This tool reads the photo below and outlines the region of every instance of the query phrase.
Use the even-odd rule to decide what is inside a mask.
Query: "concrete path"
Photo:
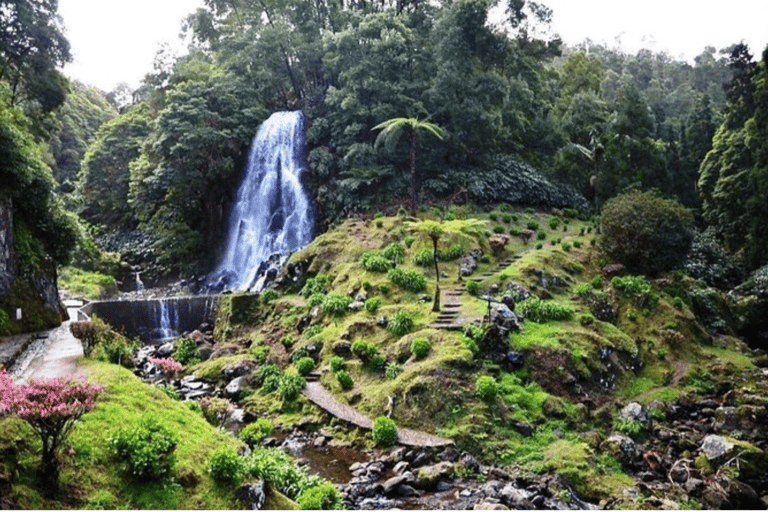
[[[17,362],[9,373],[17,381],[25,381],[32,378],[43,377],[50,378],[77,375],[80,371],[77,362],[84,355],[80,341],[73,336],[69,328],[71,322],[67,321],[57,328],[45,331],[39,335],[40,346],[36,347],[37,340]]]
[[[373,420],[348,405],[340,403],[320,382],[307,382],[303,394],[312,402],[322,409],[336,417],[370,431],[373,426]],[[432,435],[424,432],[403,428],[398,428],[398,442],[403,445],[420,447],[431,446],[446,446],[454,444],[452,440]]]

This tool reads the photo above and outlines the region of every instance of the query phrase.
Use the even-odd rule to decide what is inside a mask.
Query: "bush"
[[[544,241],[546,238],[546,234],[544,231],[541,231],[537,232],[537,240],[542,241]]]
[[[199,401],[204,417],[209,423],[215,426],[222,426],[227,416],[232,409],[232,404],[228,399],[212,396],[208,396],[203,398]]]
[[[262,442],[262,441],[273,434],[273,426],[272,422],[264,418],[259,418],[254,422],[247,425],[241,430],[238,437],[241,440],[252,447]]]
[[[336,371],[334,375],[341,386],[343,390],[347,390],[351,389],[354,385],[354,381],[350,374],[346,370],[342,370]]]
[[[323,331],[323,327],[320,325],[317,324],[309,326],[303,331],[304,336],[308,338],[311,338],[319,334]]]
[[[404,260],[405,252],[402,246],[398,243],[392,242],[385,247],[382,251],[383,256],[389,260],[396,264],[402,263]]]
[[[327,293],[327,286],[331,281],[331,277],[326,274],[318,274],[312,278],[308,278],[300,294],[307,298],[314,294],[323,294]]]
[[[509,224],[512,220],[513,217],[512,214],[508,213],[503,213],[502,216],[502,221],[507,224]]]
[[[208,460],[208,466],[207,471],[215,481],[225,483],[234,483],[239,479],[244,469],[244,462],[233,446],[221,446],[212,452]]]
[[[549,225],[552,230],[556,230],[559,226],[560,225],[560,221],[559,217],[553,216],[549,218]]]
[[[402,371],[402,366],[396,362],[391,362],[387,364],[385,372],[387,379],[391,380],[395,380],[399,375]]]
[[[479,293],[479,287],[480,287],[479,283],[473,280],[470,280],[466,282],[466,289],[469,294],[475,296]]]
[[[261,298],[262,298],[262,303],[266,305],[271,303],[278,299],[279,295],[278,295],[277,291],[273,290],[274,289],[270,289],[265,291],[264,291]]]
[[[389,320],[387,324],[387,330],[398,336],[403,336],[411,330],[414,324],[413,318],[410,313],[401,310],[394,314]]]
[[[323,304],[326,296],[325,293],[314,293],[308,297],[305,304],[308,309],[312,309]]]
[[[505,233],[506,229],[503,225],[498,225],[498,224],[493,227],[493,232],[497,234]]]
[[[632,271],[643,274],[652,275],[679,267],[690,247],[693,237],[691,213],[673,199],[666,199],[653,191],[641,192],[633,191],[613,198],[606,202],[601,215],[601,233],[600,244],[605,252],[622,263]]]
[[[329,482],[325,482],[317,486],[311,487],[303,491],[297,500],[300,510],[339,510],[343,508],[343,499],[341,494],[335,486]]]
[[[385,257],[381,251],[375,250],[373,251],[368,251],[362,254],[360,258],[361,265],[365,270],[375,272],[385,273],[393,267],[392,261]]]
[[[522,314],[525,318],[537,323],[543,323],[550,320],[569,320],[573,315],[575,310],[572,306],[560,304],[553,301],[544,301],[534,296],[527,299],[517,304],[516,310]]]
[[[347,313],[349,309],[349,305],[353,302],[352,298],[346,295],[333,293],[325,296],[321,305],[322,310],[326,313],[336,316],[342,316]]]
[[[181,338],[176,342],[173,354],[173,359],[186,366],[192,366],[200,362],[202,362],[203,358],[195,341],[189,338]]]
[[[684,264],[684,268],[687,274],[696,279],[701,279],[710,286],[724,290],[729,289],[741,282],[744,276],[742,269],[736,263],[733,257],[728,254],[718,241],[713,230],[709,227],[705,232],[697,234],[694,238],[691,247]]]
[[[280,369],[277,365],[271,363],[269,364],[263,365],[256,370],[254,374],[257,384],[267,392],[273,391],[277,389],[277,380],[273,380],[277,378],[278,380],[282,373]],[[274,382],[274,387],[269,386]]]
[[[374,421],[372,434],[373,438],[377,445],[388,447],[394,445],[397,441],[398,437],[396,423],[391,419],[384,416],[379,416]]]
[[[434,255],[432,250],[426,249],[421,251],[417,251],[413,256],[413,263],[418,266],[429,267],[433,265],[434,261]]]
[[[345,368],[345,359],[339,356],[333,356],[330,360],[330,367],[333,372],[336,372]]]
[[[381,304],[382,300],[380,297],[369,297],[365,302],[365,309],[370,313],[375,313],[378,309]]]
[[[293,363],[299,375],[305,376],[313,370],[315,366],[315,362],[313,358],[309,357],[302,357]]]
[[[592,292],[593,288],[590,283],[580,283],[575,286],[573,290],[575,294],[581,297],[584,297],[588,295]]]
[[[410,347],[411,353],[415,355],[417,359],[421,359],[425,357],[429,353],[431,349],[431,345],[427,338],[415,338],[411,343]]]
[[[378,351],[375,345],[363,339],[359,339],[352,343],[351,349],[352,353],[365,362],[369,360],[375,355]]]
[[[465,252],[465,247],[459,243],[451,245],[447,251],[438,250],[437,258],[443,261],[451,261],[460,258]]]
[[[292,401],[296,399],[303,389],[306,383],[304,377],[298,374],[286,373],[281,378],[278,386],[278,390],[283,399],[287,401]]]
[[[477,396],[482,400],[486,402],[492,402],[496,397],[498,393],[498,385],[493,377],[489,376],[481,376],[477,378],[475,386]]]
[[[415,293],[423,291],[426,287],[426,277],[419,271],[396,268],[389,270],[387,275],[389,279],[402,288]]]
[[[623,297],[628,298],[637,295],[646,294],[651,291],[651,284],[642,276],[634,276],[633,275],[620,277],[620,276],[613,277],[610,285],[620,292]]]
[[[170,475],[174,469],[175,461],[174,453],[178,440],[178,435],[152,417],[145,417],[138,425],[132,428],[122,428],[112,437],[107,440],[108,445],[118,458],[125,462],[127,471],[134,479],[145,481],[162,479]]]

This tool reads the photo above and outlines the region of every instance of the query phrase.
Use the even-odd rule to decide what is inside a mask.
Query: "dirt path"
[[[319,407],[332,415],[362,428],[370,430],[373,426],[373,420],[348,405],[340,403],[320,382],[307,382],[303,392],[305,396]],[[398,428],[398,442],[402,445],[423,447],[428,446],[446,446],[454,444],[452,440],[432,435],[424,432],[403,428]]]
[[[684,361],[678,361],[675,366],[675,370],[669,382],[664,388],[677,386],[685,375],[691,364]],[[660,387],[655,387],[633,398],[634,401],[640,401],[660,389]]]

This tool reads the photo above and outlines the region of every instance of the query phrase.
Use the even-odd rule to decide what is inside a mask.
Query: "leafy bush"
[[[642,276],[614,276],[611,281],[611,286],[620,292],[623,297],[628,298],[637,295],[646,294],[651,291],[651,284]]]
[[[526,225],[527,229],[534,231],[536,231],[539,229],[539,225],[536,221],[530,220],[526,222]]]
[[[560,304],[553,301],[545,301],[533,296],[517,304],[516,310],[522,314],[525,318],[538,323],[543,323],[550,320],[569,320],[576,311],[572,306]]]
[[[327,287],[331,281],[331,277],[326,274],[318,274],[314,277],[308,278],[300,294],[307,298],[314,294],[323,294],[327,293]]]
[[[405,252],[402,246],[398,243],[392,242],[385,247],[382,251],[383,256],[389,260],[397,264],[402,263],[404,259]]]
[[[347,390],[351,389],[354,385],[354,381],[350,374],[345,370],[342,369],[335,372],[334,374],[342,389]]]
[[[351,349],[352,353],[365,362],[369,360],[378,352],[376,346],[372,343],[362,339],[359,339],[352,343]]]
[[[709,228],[702,233],[697,233],[693,240],[691,247],[684,264],[684,268],[687,274],[696,279],[701,279],[710,286],[723,290],[731,288],[742,281],[744,274],[742,269],[718,242],[713,230]]]
[[[390,288],[387,284],[383,283],[381,284],[379,284],[378,287],[379,292],[383,294],[383,295],[387,295],[389,293],[390,289]]]
[[[108,446],[126,465],[126,470],[130,475],[138,480],[146,481],[165,478],[171,474],[174,468],[175,462],[174,452],[178,441],[178,435],[152,417],[145,417],[139,424],[132,428],[122,428],[112,437],[107,440]]]
[[[369,297],[365,302],[365,309],[370,313],[375,313],[378,309],[381,304],[382,300],[380,297]]]
[[[588,295],[592,292],[593,288],[590,283],[580,283],[575,286],[573,290],[575,294],[581,297]]]
[[[361,265],[365,270],[375,272],[386,272],[393,267],[392,261],[387,258],[381,251],[377,250],[367,251],[361,255],[360,260]]]
[[[434,258],[433,251],[428,249],[415,252],[413,256],[413,263],[419,266],[428,267],[432,266],[434,262]]]
[[[321,307],[324,312],[336,316],[342,316],[347,313],[349,309],[349,305],[353,302],[352,298],[346,295],[331,293],[324,297]]]
[[[431,345],[428,339],[424,338],[415,338],[411,343],[410,347],[411,353],[415,355],[417,359],[421,359],[425,357],[429,353],[431,349]]]
[[[218,448],[211,453],[208,459],[208,466],[207,471],[215,481],[225,483],[234,483],[239,479],[244,469],[244,462],[237,452],[234,447],[226,445]]]
[[[380,445],[386,447],[394,445],[397,441],[398,437],[397,428],[395,422],[390,418],[383,416],[379,416],[374,421],[372,434],[373,438],[377,445]]]
[[[639,420],[616,418],[613,423],[613,428],[617,431],[623,433],[631,438],[635,438],[642,434],[645,429],[645,425]]]
[[[505,233],[506,229],[503,225],[498,225],[498,224],[493,227],[493,232],[497,234]]]
[[[426,278],[421,272],[413,270],[396,268],[389,270],[387,275],[389,279],[402,288],[415,293],[423,291],[426,287]]]
[[[502,216],[502,221],[507,224],[508,224],[512,221],[513,217],[512,214],[508,213],[503,213]]]
[[[274,301],[278,299],[279,296],[276,290],[270,289],[265,291],[264,291],[262,295],[262,301],[264,305],[269,304]]]
[[[569,252],[571,249],[572,245],[568,242],[562,242],[561,246],[564,251]]]
[[[476,379],[475,387],[477,396],[482,400],[486,402],[492,402],[496,397],[498,393],[498,385],[493,377],[489,376],[481,376]]]
[[[547,235],[546,234],[544,231],[540,231],[538,232],[537,233],[537,240],[542,241],[544,241],[545,240]]]
[[[322,484],[323,480],[318,477],[310,476],[302,469],[297,467],[292,457],[281,449],[255,446],[251,457],[247,460],[246,469],[248,476],[270,482],[281,492],[291,499],[297,499],[305,490]]]
[[[254,374],[257,384],[266,392],[271,392],[276,390],[279,383],[279,378],[281,377],[282,373],[278,366],[270,363],[259,367]]]
[[[605,252],[625,265],[628,269],[643,274],[652,275],[681,266],[693,239],[692,214],[675,200],[664,198],[654,191],[642,192],[633,191],[613,198],[606,202],[601,215],[601,245]]]
[[[404,241],[406,245],[406,247],[410,248],[414,242],[415,241],[415,237],[411,235],[409,235],[405,237]]]
[[[310,338],[315,336],[319,334],[323,331],[323,326],[317,324],[307,327],[303,332],[304,336],[308,338]]]
[[[330,367],[333,372],[336,372],[345,368],[345,359],[339,356],[333,356],[330,360]]]
[[[391,380],[395,380],[399,375],[402,371],[402,366],[396,362],[391,362],[387,364],[385,372],[387,379]]]
[[[308,297],[305,304],[308,309],[312,309],[318,306],[322,305],[326,297],[326,293],[314,293]]]
[[[337,488],[330,482],[325,482],[317,486],[311,487],[303,491],[297,501],[301,510],[339,510],[343,508],[343,499],[341,494]]]
[[[480,287],[479,283],[473,280],[470,280],[466,282],[466,289],[469,294],[475,296],[479,293],[479,287]]]
[[[313,370],[315,366],[315,362],[313,358],[309,357],[302,357],[293,363],[297,371],[300,375],[305,376]]]
[[[560,221],[559,217],[553,216],[551,217],[550,217],[548,222],[550,227],[552,230],[556,230],[559,226],[560,225]]]
[[[581,326],[586,326],[590,325],[595,322],[593,321],[595,320],[593,316],[589,314],[583,314],[579,316],[579,322]]]
[[[410,313],[401,310],[395,313],[389,320],[387,324],[387,330],[398,336],[403,336],[411,330],[414,324],[413,318]]]
[[[178,340],[175,345],[175,349],[173,353],[173,359],[186,366],[192,366],[200,362],[202,362],[203,358],[195,341],[185,337]]]
[[[296,399],[303,389],[306,383],[304,377],[298,374],[286,373],[281,378],[279,383],[278,390],[283,399],[287,401],[292,401]]]
[[[460,242],[455,244],[451,245],[447,251],[438,250],[438,258],[442,261],[451,261],[460,258],[464,254],[466,250],[464,246]]]
[[[376,353],[367,361],[365,365],[367,369],[373,372],[380,372],[384,370],[386,364],[386,360],[384,356],[378,353]]]
[[[274,429],[272,422],[264,418],[259,418],[254,422],[247,425],[241,430],[238,437],[241,440],[250,446],[254,446],[261,443],[263,440],[272,435]]]

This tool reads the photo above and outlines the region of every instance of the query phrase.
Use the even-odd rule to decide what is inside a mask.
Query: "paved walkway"
[[[348,405],[340,403],[320,382],[307,382],[303,392],[307,398],[321,408],[334,416],[364,429],[371,430],[373,426],[373,420]],[[423,447],[428,446],[445,446],[454,444],[452,440],[432,435],[424,432],[403,428],[398,428],[398,442],[402,445]]]

